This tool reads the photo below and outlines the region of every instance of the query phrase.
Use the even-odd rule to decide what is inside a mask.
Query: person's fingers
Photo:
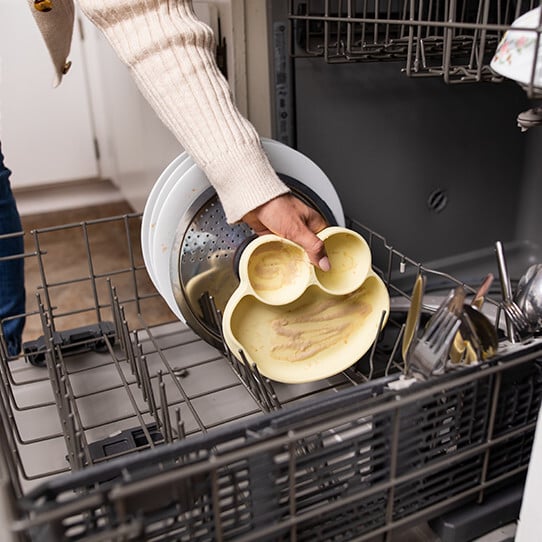
[[[330,263],[326,253],[323,241],[314,234],[309,228],[306,227],[299,231],[293,240],[305,250],[311,262],[324,271],[330,271]]]
[[[256,234],[261,235],[268,233],[273,233],[296,243],[303,247],[311,262],[325,271],[330,270],[330,264],[325,249],[324,244],[315,234],[327,227],[327,223],[319,213],[291,194],[287,194],[274,199],[247,214],[243,219],[253,230]]]

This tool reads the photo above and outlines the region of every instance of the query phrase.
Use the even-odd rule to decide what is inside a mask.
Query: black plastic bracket
[[[91,351],[102,352],[107,352],[107,347],[105,338],[106,336],[113,345],[116,337],[115,328],[113,322],[101,322],[95,324],[58,332],[53,332],[53,347],[59,347],[64,355],[74,355],[79,353]],[[35,366],[41,367],[45,366],[45,358],[47,350],[50,346],[46,344],[45,336],[42,336],[37,339],[23,343],[23,351],[26,361]]]

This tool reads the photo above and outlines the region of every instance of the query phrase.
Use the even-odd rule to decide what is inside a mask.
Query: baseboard
[[[115,202],[123,201],[124,197],[117,187],[110,180],[99,180],[94,179],[80,181],[68,182],[51,185],[20,189],[13,189],[19,212],[22,217],[32,215],[56,212],[100,205]]]

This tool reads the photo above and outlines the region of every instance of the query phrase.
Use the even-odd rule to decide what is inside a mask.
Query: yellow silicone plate
[[[305,383],[333,376],[354,364],[367,352],[378,336],[380,323],[385,323],[389,312],[389,296],[385,284],[370,268],[370,252],[364,248],[365,242],[359,235],[347,229],[343,244],[341,237],[346,229],[334,227],[323,231],[321,235],[326,240],[332,237],[329,254],[335,253],[342,258],[335,267],[335,273],[341,273],[339,263],[348,261],[348,255],[353,255],[353,266],[342,266],[348,284],[353,284],[351,276],[356,275],[358,283],[350,288],[348,293],[334,294],[330,282],[339,291],[344,288],[336,276],[323,286],[318,278],[321,274],[310,265],[299,246],[274,236],[259,238],[248,246],[240,261],[241,283],[228,302],[223,317],[223,331],[226,342],[235,355],[242,349],[249,363],[255,363],[261,374],[275,381],[286,383]],[[276,303],[271,291],[263,294],[257,287],[253,269],[261,263],[262,255],[266,255],[268,283],[283,285],[277,290]],[[292,282],[305,282],[305,287],[298,287],[297,297],[291,285],[285,284],[284,277],[290,277]],[[353,234],[361,240],[358,246],[353,246]],[[310,266],[309,277],[303,265]],[[277,271],[277,262],[285,263]],[[362,277],[356,271],[361,268],[363,272]],[[276,259],[271,258],[272,253],[278,255]],[[339,249],[343,246],[346,252]]]

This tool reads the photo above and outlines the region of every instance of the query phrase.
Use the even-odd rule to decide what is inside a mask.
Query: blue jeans
[[[18,355],[21,349],[22,332],[25,322],[25,298],[24,275],[24,243],[22,235],[11,236],[6,235],[22,231],[21,221],[11,189],[9,178],[11,171],[5,166],[0,144],[0,323],[5,340],[9,357]],[[21,257],[9,258],[16,255]]]

